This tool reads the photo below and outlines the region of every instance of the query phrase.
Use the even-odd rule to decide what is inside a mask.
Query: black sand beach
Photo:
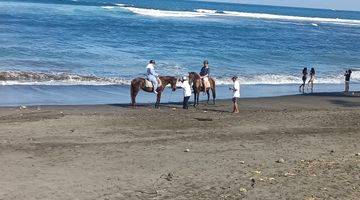
[[[240,99],[240,114],[230,114],[231,104],[229,100],[218,101],[216,105],[202,105],[196,109],[182,110],[179,105],[165,104],[159,109],[154,109],[149,105],[141,106],[136,109],[129,108],[125,105],[75,106],[39,106],[22,108],[16,107],[0,108],[0,199],[179,199],[358,199],[360,195],[360,97],[346,97],[339,93],[324,93],[321,94],[248,99]]]

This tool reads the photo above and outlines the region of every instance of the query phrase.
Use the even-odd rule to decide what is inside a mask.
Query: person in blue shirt
[[[209,63],[206,59],[203,63],[203,67],[202,67],[200,72],[199,74],[202,80],[204,87],[205,91],[208,88],[210,88],[210,83],[208,79],[210,75],[210,72]]]
[[[148,80],[152,82],[154,89],[154,93],[157,94],[158,82],[158,76],[159,76],[156,72],[154,68],[155,66],[155,62],[154,60],[150,60],[149,63],[146,68],[147,70],[147,76]]]
[[[202,66],[200,73],[198,74],[202,77],[200,78],[209,77],[210,74],[209,63],[206,59],[203,63],[203,68]]]

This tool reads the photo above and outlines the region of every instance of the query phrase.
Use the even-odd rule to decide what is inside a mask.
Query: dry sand
[[[360,155],[356,155],[360,150],[360,98],[329,94],[320,94],[313,96],[294,96],[240,100],[241,114],[231,114],[231,101],[220,101],[215,105],[202,105],[198,108],[185,111],[178,105],[163,105],[159,110],[146,106],[132,109],[122,105],[84,106],[51,106],[29,107],[25,109],[13,108],[0,108],[0,199],[28,200],[35,199],[57,200],[78,199],[236,199],[360,199]]]

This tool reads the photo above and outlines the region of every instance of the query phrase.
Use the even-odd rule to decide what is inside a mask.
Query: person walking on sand
[[[155,62],[154,60],[150,60],[149,63],[146,68],[147,70],[147,77],[150,82],[152,82],[154,90],[153,92],[156,94],[157,94],[158,84],[158,75],[155,70]]]
[[[188,81],[188,79],[185,75],[181,80],[181,86],[180,86],[183,90],[183,96],[184,94],[183,103],[183,109],[188,109],[189,106],[188,105],[189,100],[191,96],[191,89],[190,85]]]
[[[302,83],[299,87],[299,92],[305,93],[304,86],[305,88],[307,77],[308,71],[306,67],[305,67],[302,72],[302,77],[303,85]]]
[[[348,71],[347,69],[344,75],[345,77],[345,93],[348,93],[349,92],[350,80],[352,71],[350,68]]]
[[[311,93],[313,93],[313,89],[315,77],[315,73],[316,73],[314,68],[311,68],[310,73],[310,79],[308,83],[308,90],[310,86],[311,89]]]
[[[239,113],[238,105],[237,101],[239,97],[240,99],[240,81],[239,83],[238,78],[237,76],[233,76],[232,79],[233,83],[234,83],[233,87],[229,88],[229,89],[233,91],[233,96],[232,100],[233,104],[233,111],[231,112],[235,113]]]

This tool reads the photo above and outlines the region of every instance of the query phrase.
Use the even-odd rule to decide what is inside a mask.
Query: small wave
[[[113,6],[102,6],[102,8],[106,9],[110,9],[109,10],[116,8]]]
[[[199,13],[203,13],[214,14],[218,12],[217,10],[202,9],[196,9],[195,11]]]
[[[302,82],[301,77],[299,77],[291,75],[286,75],[266,74],[261,74],[263,75],[245,76],[239,76],[239,80],[241,84],[248,85],[286,85],[299,84]],[[323,77],[316,77],[315,82],[315,83],[324,84],[343,84],[344,82],[344,76],[341,74],[337,75],[330,75]],[[218,85],[228,85],[232,84],[231,78],[227,77],[220,77],[216,78],[215,78]],[[351,79],[353,83],[360,83],[360,71],[353,71]]]
[[[121,5],[120,7],[133,13],[146,16],[157,17],[170,17],[183,18],[206,17],[236,17],[256,19],[270,20],[293,21],[302,21],[309,22],[325,23],[329,23],[343,25],[360,25],[360,20],[350,19],[329,18],[315,17],[294,16],[263,13],[237,12],[239,11],[221,11],[205,9],[197,9],[194,11],[177,11],[163,10],[147,8],[141,8],[126,6]]]
[[[0,72],[0,85],[130,85],[132,79],[120,77],[101,77],[89,75],[83,75],[64,73],[51,73],[29,72],[11,72],[8,71],[4,72]],[[267,74],[259,74],[261,75],[243,76],[239,76],[240,83],[246,85],[284,85],[299,84],[302,82],[300,77],[289,75]],[[316,83],[325,84],[342,84],[344,81],[344,77],[341,73],[340,75],[330,75],[323,77],[317,77],[315,81]],[[232,83],[230,77],[214,77],[218,85],[231,85]],[[360,71],[353,71],[351,80],[355,83],[360,83]]]
[[[0,84],[3,85],[129,85],[131,81],[123,78],[106,78],[102,77],[81,75],[64,73],[59,73],[53,74],[49,73],[29,72],[10,72],[0,72]]]
[[[176,18],[184,17],[188,18],[193,17],[203,17],[207,15],[207,13],[203,13],[187,11],[169,11],[153,9],[148,9],[132,7],[121,7],[133,13],[141,15],[156,17],[178,17]]]

